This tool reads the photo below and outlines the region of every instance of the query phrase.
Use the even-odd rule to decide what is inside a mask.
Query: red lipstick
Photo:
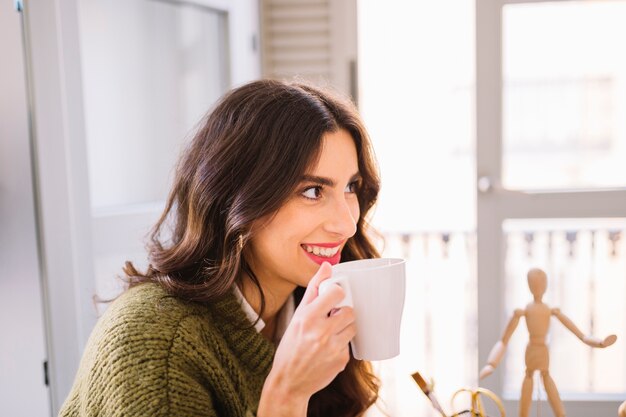
[[[335,248],[341,245],[346,241],[330,243],[316,243],[304,244],[301,246],[306,255],[314,262],[320,266],[323,262],[328,262],[332,265],[338,264],[341,258],[341,250],[338,250],[336,254],[331,257],[325,257],[316,255],[307,251],[304,246],[314,246],[328,248]]]

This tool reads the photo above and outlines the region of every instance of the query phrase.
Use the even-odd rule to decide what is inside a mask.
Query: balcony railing
[[[584,333],[603,337],[611,333],[619,334],[616,344],[605,350],[592,349],[581,343],[557,321],[552,321],[549,339],[551,358],[551,373],[564,399],[606,395],[626,392],[626,222],[622,219],[608,222],[582,220],[568,223],[531,221],[508,221],[504,223],[505,285],[504,297],[505,313],[499,312],[494,301],[494,314],[501,314],[503,327],[514,308],[522,308],[533,299],[527,287],[526,272],[532,267],[539,267],[547,271],[549,282],[544,301],[551,306],[558,307],[575,322]],[[429,232],[384,234],[385,244],[383,256],[407,258],[407,292],[402,327],[402,349],[399,358],[375,364],[384,384],[381,393],[387,414],[397,416],[430,415],[431,409],[426,399],[409,376],[418,369],[423,375],[436,379],[436,392],[445,402],[460,387],[477,385],[478,358],[477,321],[477,293],[479,284],[476,276],[477,238],[474,231]],[[527,330],[522,320],[510,342],[506,357],[498,370],[504,373],[504,396],[518,398],[524,371],[524,351],[527,340]],[[494,340],[483,342],[490,347]],[[545,400],[545,393],[538,393]]]

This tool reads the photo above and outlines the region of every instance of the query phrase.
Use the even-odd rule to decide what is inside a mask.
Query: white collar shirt
[[[295,303],[293,294],[290,294],[287,300],[276,316],[276,329],[274,343],[278,346],[295,312]],[[264,329],[266,325],[262,318],[260,318],[246,299],[237,285],[234,285],[234,291],[235,295],[239,301],[242,308],[248,318],[252,323],[256,322],[254,326],[256,331],[260,332]]]

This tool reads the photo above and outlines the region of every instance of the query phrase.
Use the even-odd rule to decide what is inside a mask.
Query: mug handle
[[[344,275],[338,275],[327,279],[320,283],[318,290],[319,295],[326,293],[331,287],[331,285],[338,285],[344,289],[345,294],[344,298],[333,308],[339,308],[347,306],[349,307],[353,307],[353,302],[352,295],[349,283],[348,277]]]

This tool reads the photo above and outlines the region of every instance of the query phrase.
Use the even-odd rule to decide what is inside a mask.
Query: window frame
[[[508,4],[549,2],[544,0],[476,0],[476,158],[477,214],[478,357],[480,366],[485,364],[490,351],[496,341],[500,339],[509,319],[506,314],[504,302],[504,235],[502,231],[503,221],[507,219],[594,218],[610,218],[623,217],[626,213],[626,188],[535,192],[507,190],[502,185],[502,94],[503,90],[502,59],[502,8]],[[570,417],[581,417],[591,415],[614,415],[620,403],[613,395],[595,394],[582,396],[562,395],[561,399]],[[502,365],[493,375],[481,382],[483,386],[502,396],[503,378]],[[507,411],[516,410],[518,401],[510,398],[503,398]],[[543,410],[551,409],[545,398],[540,404]]]

